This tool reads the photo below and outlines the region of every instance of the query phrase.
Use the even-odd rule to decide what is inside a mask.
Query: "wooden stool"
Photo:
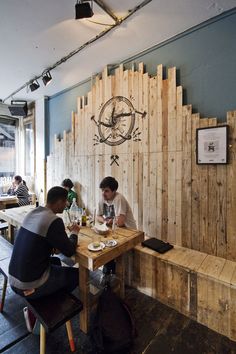
[[[59,291],[51,295],[38,299],[25,299],[28,306],[40,323],[40,354],[45,354],[46,342],[46,332],[48,333],[53,331],[57,328],[66,322],[66,326],[70,347],[71,351],[74,352],[75,351],[75,347],[71,325],[70,319],[72,318],[82,310],[83,306],[80,300],[71,294],[63,291]]]
[[[13,245],[11,244],[6,240],[0,236],[1,237],[0,242],[1,240],[0,245],[2,252],[3,259],[0,259],[0,275],[1,273],[4,279],[3,281],[2,296],[0,302],[0,312],[3,312],[7,287],[8,277],[8,269],[10,261],[13,248]]]
[[[0,272],[3,276],[4,278],[2,292],[2,296],[0,304],[0,312],[4,312],[3,311],[5,300],[6,293],[8,278],[8,276],[2,268],[0,268]]]

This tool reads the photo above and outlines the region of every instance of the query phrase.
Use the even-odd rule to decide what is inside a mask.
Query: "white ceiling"
[[[0,65],[0,98],[4,99],[27,82],[64,57],[104,30],[108,28],[107,24],[114,24],[114,20],[94,3],[93,7],[94,15],[91,19],[74,20],[74,7],[76,0],[0,0],[0,20],[1,46]],[[88,46],[52,71],[53,82],[45,88],[40,78],[40,87],[37,91],[29,92],[25,89],[14,95],[13,99],[20,99],[33,100],[43,96],[49,96],[68,88],[102,70],[105,65],[117,63],[135,54],[174,36],[179,33],[208,19],[218,15],[236,6],[236,0],[220,0],[216,2],[212,0],[152,0],[117,27],[94,43]],[[136,6],[143,0],[102,0],[118,18],[123,18]],[[102,23],[106,25],[95,24],[90,21]],[[10,102],[9,98],[6,102]]]

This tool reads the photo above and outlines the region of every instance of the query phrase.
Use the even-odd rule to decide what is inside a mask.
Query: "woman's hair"
[[[73,188],[74,184],[73,183],[70,179],[64,179],[62,182],[62,186],[64,187],[68,187],[69,189]]]
[[[25,180],[22,180],[23,185],[28,189],[26,190],[30,190],[28,188]]]
[[[101,181],[101,182],[99,186],[99,188],[103,189],[106,188],[110,188],[112,192],[113,191],[116,191],[118,188],[118,183],[116,179],[110,176],[106,177]]]
[[[22,181],[22,177],[20,175],[16,175],[15,177],[14,175],[14,179],[19,183],[23,182]]]

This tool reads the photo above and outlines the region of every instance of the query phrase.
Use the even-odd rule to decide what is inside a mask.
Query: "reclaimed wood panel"
[[[235,245],[236,235],[236,219],[235,215],[236,211],[236,177],[235,179],[236,173],[236,143],[235,145],[236,137],[236,111],[227,113],[227,122],[230,128],[229,141],[229,163],[227,166],[227,177],[226,181],[227,189],[227,195],[226,199],[227,207],[226,217],[227,223],[226,221],[227,249],[227,258],[231,260],[236,260],[236,249]]]
[[[131,206],[138,225],[148,236],[157,237],[177,245],[187,247],[231,260],[236,260],[235,234],[236,192],[235,178],[236,172],[236,112],[228,112],[227,123],[230,128],[229,138],[230,142],[230,164],[221,166],[203,165],[196,165],[196,129],[220,125],[216,118],[201,118],[198,113],[192,114],[191,104],[183,105],[183,86],[176,86],[176,67],[168,68],[166,78],[163,74],[163,65],[157,65],[156,73],[152,78],[146,71],[143,63],[139,63],[136,71],[134,64],[130,70],[122,64],[109,74],[109,67],[105,67],[102,73],[91,79],[91,89],[86,96],[77,97],[77,112],[71,113],[71,132],[62,132],[61,136],[55,137],[53,150],[47,161],[47,178],[48,188],[54,185],[60,185],[63,178],[71,178],[76,184],[81,195],[81,203],[92,213],[100,197],[99,182],[107,175],[112,175],[118,180],[120,192],[124,194]],[[113,96],[125,96],[134,106],[135,121],[134,132],[138,133],[136,141],[131,133],[131,138],[118,146],[110,146],[99,141],[98,124],[99,115],[104,104]],[[118,156],[117,163],[112,163],[112,156]]]
[[[142,246],[138,244],[132,254],[134,267],[132,271],[133,276],[129,278],[130,280],[129,284],[135,287],[144,293],[156,299],[204,325],[234,340],[236,339],[236,322],[235,318],[236,310],[236,263],[222,258],[213,256],[197,251],[176,246],[177,247],[163,255]]]
[[[199,121],[200,119],[199,114],[193,114],[192,117],[192,130],[191,128],[192,134],[191,142],[192,147],[191,170],[192,177],[191,182],[192,180],[191,187],[192,185],[191,196],[191,214],[192,226],[191,235],[192,233],[191,242],[191,247],[197,250],[201,249],[200,248],[199,243],[200,234],[199,236],[200,226],[200,212],[199,214],[200,208],[200,192],[201,188],[200,181],[200,170],[196,162],[196,129],[199,128]]]
[[[183,146],[182,167],[183,171],[182,190],[182,246],[191,248],[192,222],[191,217],[192,203],[191,205],[192,185],[191,165],[192,153],[192,135],[191,131],[192,123],[191,118],[192,106],[183,106]]]

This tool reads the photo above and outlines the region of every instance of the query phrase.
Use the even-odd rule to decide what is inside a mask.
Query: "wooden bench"
[[[236,263],[223,258],[217,257],[193,250],[177,246],[163,255],[138,244],[129,260],[129,268],[132,269],[132,276],[129,277],[129,284],[144,293],[179,311],[185,315],[214,330],[228,337],[233,340],[236,340]]]
[[[66,322],[66,326],[70,347],[71,351],[74,352],[75,351],[75,347],[72,330],[70,319],[72,318],[82,310],[83,306],[80,300],[71,294],[61,291],[59,291],[51,295],[38,299],[25,299],[27,305],[33,313],[40,323],[40,354],[44,354],[46,350],[46,332],[52,332]]]

